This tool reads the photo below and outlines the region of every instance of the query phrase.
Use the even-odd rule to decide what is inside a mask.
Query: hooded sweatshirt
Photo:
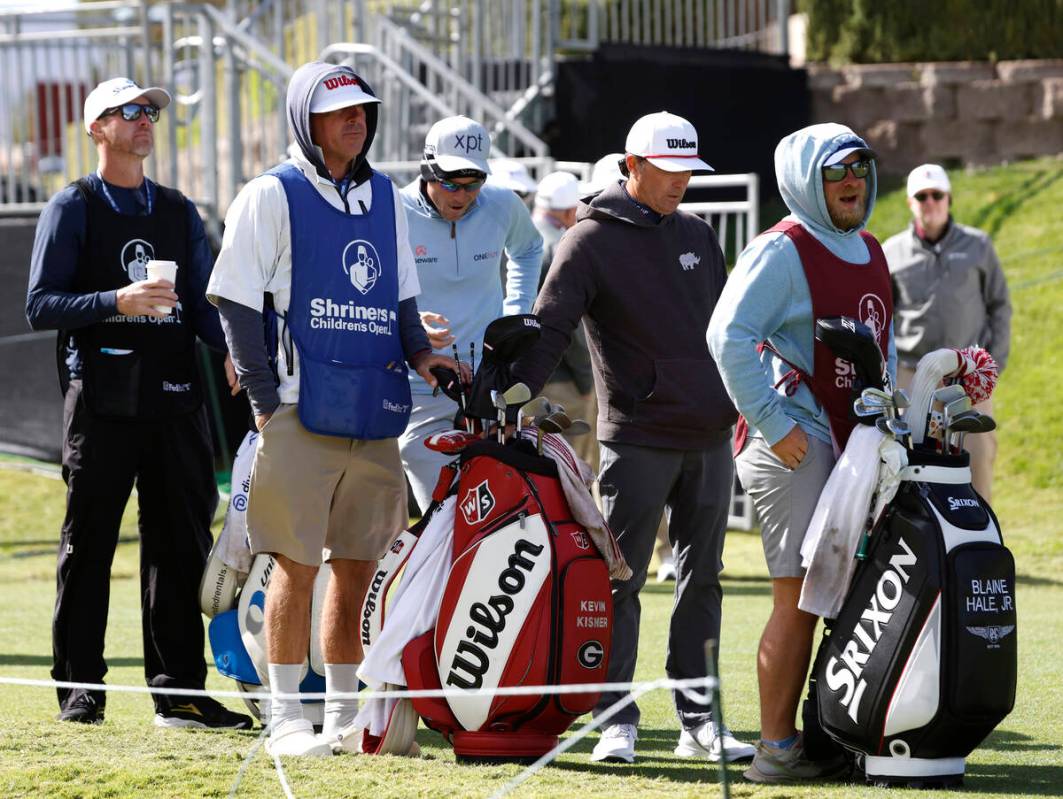
[[[271,294],[276,312],[286,315],[291,289],[291,254],[289,208],[285,191],[278,177],[265,173],[248,182],[233,201],[227,212],[222,248],[207,287],[207,298],[218,306],[236,370],[256,413],[271,413],[279,403],[297,403],[299,382],[298,357],[288,335],[279,335],[276,377],[270,368],[262,333],[262,312],[265,293]],[[324,199],[337,209],[354,216],[372,209],[371,169],[366,157],[375,136],[378,116],[376,104],[366,104],[366,139],[360,155],[355,158],[347,175],[339,181],[333,179],[325,166],[321,149],[311,141],[309,104],[315,87],[324,77],[344,67],[314,61],[297,69],[290,81],[287,96],[289,129],[297,145],[291,148],[289,162],[298,168]],[[397,188],[392,185],[398,257],[400,333],[407,358],[428,349],[428,340],[420,324],[414,297],[420,292],[409,244],[406,220]],[[359,78],[366,93],[373,91]]]
[[[561,240],[534,310],[543,323],[540,341],[514,365],[513,374],[536,392],[541,388],[559,360],[583,316],[599,405],[597,436],[602,441],[687,450],[702,449],[727,437],[736,415],[706,346],[704,332],[726,279],[723,256],[713,229],[699,217],[680,211],[663,216],[643,211],[628,195],[619,181],[578,206],[576,223]]]
[[[713,314],[707,333],[708,345],[719,366],[728,393],[749,424],[751,434],[762,436],[770,446],[776,444],[797,424],[807,433],[830,445],[831,437],[827,414],[803,381],[792,396],[786,396],[784,388],[773,388],[791,368],[767,350],[758,355],[756,346],[768,339],[786,360],[810,374],[813,370],[813,315],[811,295],[796,247],[784,233],[772,232],[756,237],[741,254]],[[775,169],[780,193],[791,213],[786,219],[799,223],[838,258],[856,265],[869,265],[871,253],[860,236],[873,210],[878,187],[874,162],[868,177],[867,207],[861,225],[847,231],[835,227],[827,209],[821,169],[828,156],[843,148],[868,146],[845,125],[825,123],[807,127],[784,138],[775,150]],[[896,351],[891,322],[888,367],[891,379],[895,376]]]

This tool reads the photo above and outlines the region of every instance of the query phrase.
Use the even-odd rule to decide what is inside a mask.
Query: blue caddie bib
[[[267,172],[279,178],[286,193],[291,231],[292,282],[287,324],[300,357],[298,413],[303,426],[314,433],[359,439],[395,438],[405,430],[412,405],[398,322],[398,275],[394,196],[390,179],[375,172],[371,175],[372,205],[370,213],[352,216],[330,205],[294,164],[283,164]]]

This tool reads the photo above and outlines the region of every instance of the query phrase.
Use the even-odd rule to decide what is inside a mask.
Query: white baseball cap
[[[545,176],[539,183],[535,199],[535,206],[551,210],[565,210],[576,207],[580,198],[580,191],[579,182],[575,176],[570,173],[562,171],[555,171]]]
[[[486,129],[479,123],[465,116],[453,116],[439,121],[431,127],[426,137],[424,151],[425,158],[436,173],[449,173],[470,170],[490,175],[491,169],[487,160],[491,147],[491,139]]]
[[[523,194],[528,194],[536,191],[536,183],[529,173],[527,167],[521,162],[511,159],[489,159],[490,176],[486,182]]]
[[[324,76],[316,86],[310,100],[309,113],[324,113],[351,106],[372,103],[381,103],[380,99],[367,92],[357,75],[350,69],[339,69]]]
[[[945,193],[951,193],[951,184],[945,171],[941,166],[934,164],[924,164],[915,168],[909,175],[907,181],[907,195],[910,199],[920,192],[928,189],[941,191]]]
[[[109,109],[124,105],[142,96],[161,109],[167,107],[171,101],[170,93],[159,87],[140,88],[131,78],[119,77],[99,83],[85,99],[83,113],[83,122],[86,132],[91,132],[90,125]]]
[[[620,161],[624,159],[624,153],[617,152],[607,154],[596,161],[592,169],[590,181],[580,184],[580,195],[584,196],[599,192],[609,185],[623,178],[620,168]]]
[[[628,133],[625,145],[626,153],[643,157],[662,170],[671,172],[694,171],[715,171],[699,157],[697,132],[692,124],[682,117],[663,111],[644,116],[637,120]]]

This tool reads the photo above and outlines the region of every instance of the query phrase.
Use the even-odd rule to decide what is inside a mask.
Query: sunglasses
[[[439,179],[436,181],[443,190],[451,193],[455,193],[459,191],[464,191],[468,193],[473,193],[479,191],[485,183],[485,179],[477,180],[467,183],[458,183],[443,179]]]
[[[847,172],[851,171],[853,176],[858,179],[865,179],[871,170],[871,160],[861,160],[848,164],[837,164],[823,167],[822,172],[824,179],[829,182],[839,182],[845,179]]]
[[[153,123],[157,123],[160,115],[160,109],[157,105],[147,104],[128,103],[121,106],[110,109],[101,114],[101,118],[120,113],[124,120],[132,122],[138,120],[142,113]]]
[[[914,199],[919,203],[923,203],[932,198],[935,202],[939,202],[944,199],[945,193],[938,191],[931,191],[927,192],[920,192],[914,195]]]

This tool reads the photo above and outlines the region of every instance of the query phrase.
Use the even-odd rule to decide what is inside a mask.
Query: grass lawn
[[[1063,324],[1063,161],[1043,160],[953,176],[958,219],[992,230],[1011,285],[1015,309],[1012,358],[995,397],[1001,444],[994,504],[1018,565],[1020,682],[1015,710],[969,759],[966,793],[1002,797],[1063,795],[1063,640],[1058,608],[1063,607],[1063,544],[1059,520],[1063,510],[1063,421],[1046,399],[1059,394],[1054,379],[1063,364],[1058,350]],[[159,730],[151,725],[150,699],[143,695],[114,694],[108,700],[106,724],[88,729],[54,723],[55,697],[51,690],[0,685],[0,797],[160,797],[227,796],[256,733]],[[63,483],[37,474],[0,469],[0,605],[8,609],[0,619],[0,677],[47,678],[51,662],[49,625],[54,592],[54,549],[63,512]],[[588,763],[593,735],[516,791],[515,796],[618,796],[700,797],[718,794],[716,766],[678,760],[671,754],[678,730],[669,697],[658,692],[643,698],[638,764],[627,766]],[[520,771],[516,766],[455,767],[452,751],[430,730],[417,736],[426,756],[422,760],[347,757],[286,765],[291,788],[297,797],[488,796]],[[759,715],[753,656],[769,607],[769,587],[756,534],[731,532],[726,547],[724,622],[721,662],[726,718],[739,738],[756,739]],[[107,646],[111,684],[142,685],[135,510],[128,509],[114,566]],[[671,589],[650,583],[643,595],[644,623],[637,680],[661,677]],[[738,768],[731,768],[732,794],[739,797],[866,797],[887,795],[883,790],[852,786],[764,787],[740,783]],[[260,751],[248,766],[238,796],[283,796],[271,762]],[[871,229],[882,238],[900,229],[906,221],[902,190],[895,184],[881,195]],[[207,686],[229,690],[234,685],[212,673]]]

